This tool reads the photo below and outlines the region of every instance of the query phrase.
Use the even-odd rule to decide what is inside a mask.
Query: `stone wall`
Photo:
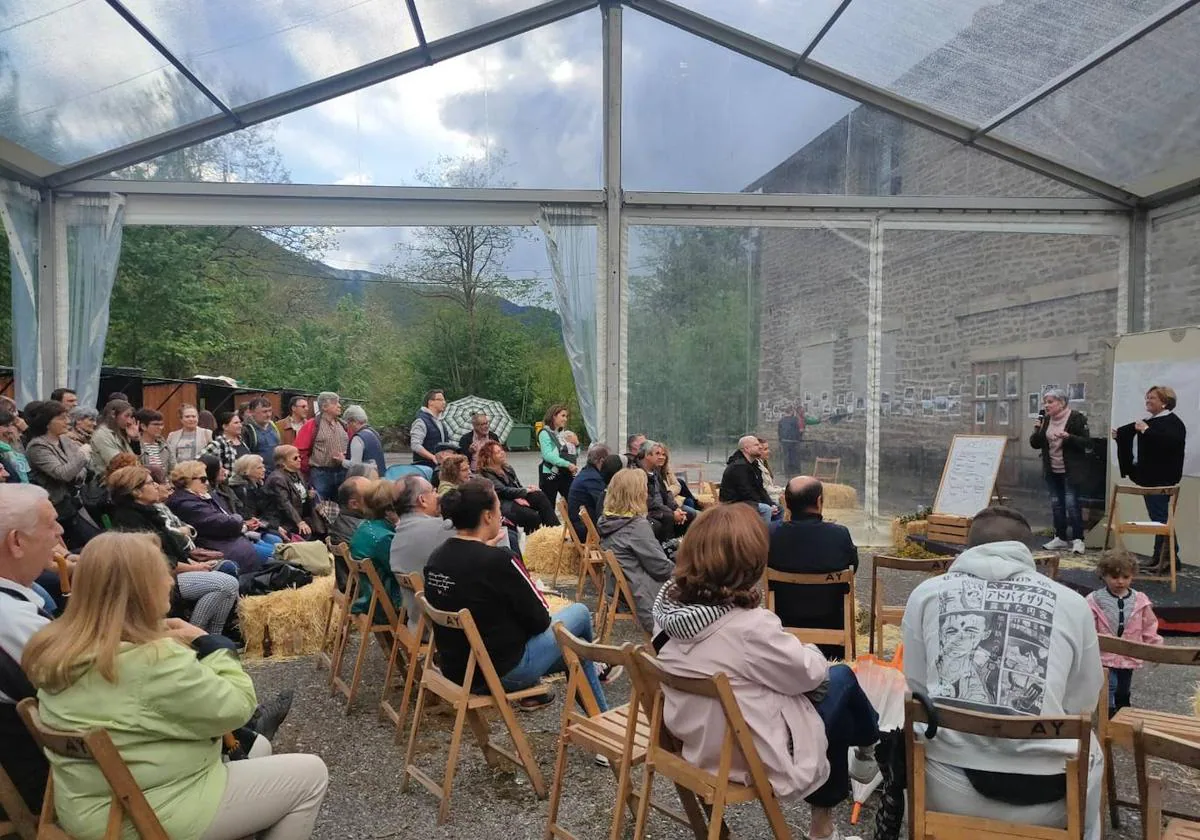
[[[1190,215],[1153,224],[1148,238],[1147,305],[1147,328],[1152,330],[1200,324],[1200,209]]]

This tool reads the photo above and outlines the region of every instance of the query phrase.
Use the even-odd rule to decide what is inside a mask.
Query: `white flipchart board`
[[[990,505],[996,480],[1007,443],[1007,437],[991,435],[956,435],[952,441],[933,508],[933,513],[971,518]]]

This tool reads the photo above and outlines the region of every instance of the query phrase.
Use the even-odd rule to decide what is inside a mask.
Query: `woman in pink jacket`
[[[1132,588],[1131,584],[1137,568],[1135,559],[1125,550],[1115,550],[1104,553],[1097,564],[1097,573],[1105,583],[1104,587],[1089,594],[1086,599],[1092,611],[1097,633],[1140,643],[1161,645],[1164,641],[1158,632],[1158,621],[1149,598],[1143,593]],[[1130,705],[1131,683],[1133,671],[1142,667],[1142,661],[1132,657],[1111,653],[1101,653],[1101,662],[1109,671],[1109,716]]]
[[[850,747],[867,747],[878,741],[878,716],[847,665],[829,665],[816,647],[803,644],[783,628],[777,616],[761,606],[760,584],[768,554],[768,530],[751,505],[720,505],[699,515],[679,549],[674,575],[658,594],[653,610],[659,663],[670,673],[688,678],[726,673],[777,797],[802,794],[812,807],[810,839],[841,838],[832,820],[832,808],[849,796],[849,774],[867,781],[875,775],[874,763],[857,751],[853,769],[848,766]],[[665,688],[664,723],[682,741],[685,760],[717,773],[724,730],[723,713],[717,700],[682,694]],[[750,779],[743,759],[735,753],[732,779],[747,784]]]

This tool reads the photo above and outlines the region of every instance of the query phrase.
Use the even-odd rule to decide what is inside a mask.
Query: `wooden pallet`
[[[972,520],[971,518],[953,515],[931,514],[927,518],[928,525],[927,536],[929,540],[955,545],[965,545],[967,541],[967,536]]]

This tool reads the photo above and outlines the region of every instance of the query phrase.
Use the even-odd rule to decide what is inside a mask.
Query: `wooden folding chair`
[[[411,630],[408,626],[408,612],[402,605],[397,613],[397,622],[393,630],[393,642],[385,676],[384,689],[380,704],[380,717],[390,719],[395,727],[395,744],[400,745],[405,720],[414,689],[419,679],[422,659],[428,656],[428,641],[429,627],[423,613],[420,614],[416,628]],[[416,572],[398,576],[399,585],[414,596],[423,590],[423,578]],[[404,670],[399,707],[395,707],[391,696],[398,685],[393,681],[398,661]]]
[[[82,732],[67,732],[50,729],[41,722],[36,699],[28,698],[18,703],[18,711],[26,726],[43,750],[65,758],[95,762],[113,793],[103,840],[119,840],[123,832],[123,823],[127,817],[142,840],[169,840],[168,835],[106,731],[98,728]],[[47,785],[36,836],[42,840],[72,840],[55,822],[54,785],[52,773]]]
[[[38,819],[29,809],[23,797],[3,768],[0,766],[0,804],[8,818],[0,822],[0,838],[16,835],[23,840],[36,840],[38,836]]]
[[[569,518],[566,499],[560,496],[556,505],[556,512],[561,524],[563,535],[555,562],[551,585],[556,587],[558,578],[564,558],[569,553],[577,558],[582,570],[584,550],[583,544],[580,540]]]
[[[1192,743],[1200,743],[1200,719],[1191,714],[1180,714],[1130,707],[1121,708],[1110,720],[1108,713],[1108,669],[1105,669],[1098,705],[1097,735],[1104,751],[1106,792],[1111,823],[1115,828],[1120,826],[1119,806],[1138,807],[1134,801],[1118,799],[1115,776],[1112,771],[1113,745],[1133,749],[1133,729],[1138,724],[1168,736]],[[1099,638],[1101,652],[1128,656],[1148,662],[1162,664],[1200,666],[1200,646],[1148,645],[1101,634]],[[1192,816],[1187,814],[1166,812],[1173,816]]]
[[[528,740],[510,703],[524,698],[543,695],[547,689],[539,685],[513,692],[504,689],[469,610],[447,612],[432,608],[421,591],[415,597],[426,618],[434,625],[464,634],[470,650],[461,684],[450,680],[435,666],[436,636],[431,637],[426,665],[423,669],[402,773],[401,792],[407,791],[410,778],[415,779],[439,799],[438,824],[444,824],[449,816],[451,791],[461,744],[464,723],[469,723],[488,764],[493,767],[501,756],[525,771],[538,798],[546,798],[546,786]],[[454,710],[455,716],[444,778],[440,784],[413,764],[417,738],[429,694],[439,697]],[[489,724],[483,713],[485,709],[496,709],[507,728],[516,750],[516,754],[491,742]],[[475,695],[471,690],[477,671],[483,677],[487,692]]]
[[[590,755],[602,755],[607,758],[618,784],[609,836],[610,840],[619,840],[624,829],[625,806],[635,815],[639,793],[633,790],[631,770],[645,761],[649,739],[649,719],[636,683],[632,681],[634,646],[629,643],[616,647],[587,643],[574,636],[560,624],[554,624],[554,632],[567,666],[567,683],[549,805],[549,815],[545,839],[576,840],[575,836],[557,823],[562,790],[566,780],[567,747],[574,745]],[[602,713],[582,669],[582,661],[624,666],[631,675],[631,691],[628,703]],[[689,824],[686,817],[651,800],[650,806],[685,825]]]
[[[607,584],[600,587],[600,598],[597,608],[597,619],[600,625],[599,640],[602,645],[607,643],[617,621],[630,621],[641,633],[645,641],[649,642],[650,638],[638,621],[636,606],[628,580],[613,552],[608,550],[597,550],[592,552],[601,558],[614,582],[613,595],[607,595]]]
[[[791,832],[726,675],[722,672],[707,678],[685,678],[669,674],[643,649],[633,654],[636,679],[641,681],[641,696],[650,703],[650,730],[633,840],[644,839],[654,776],[661,773],[675,784],[689,821],[697,837],[706,836],[711,840],[730,836],[724,821],[725,806],[759,800],[775,839],[790,840]],[[719,703],[724,714],[725,723],[718,772],[713,772],[689,763],[682,756],[681,747],[664,723],[664,686],[678,692],[709,698]],[[750,776],[750,785],[741,784],[730,779],[734,750],[740,751]],[[708,816],[700,813],[701,801]]]
[[[1066,760],[1066,827],[1062,829],[928,810],[926,796],[926,744],[914,736],[914,724],[929,723],[929,715],[922,703],[909,698],[905,710],[905,743],[907,756],[909,833],[910,840],[924,840],[977,837],[998,840],[1005,838],[1018,840],[1082,840],[1085,823],[1091,731],[1091,720],[1087,715],[1054,717],[1008,716],[975,713],[939,705],[935,707],[938,730],[951,730],[998,740],[1076,740],[1074,756]]]
[[[374,636],[384,656],[389,658],[392,647],[392,632],[397,623],[397,612],[371,559],[359,560],[351,558],[351,573],[364,575],[371,589],[371,596],[365,613],[352,616],[350,622],[357,631],[359,642],[350,683],[345,683],[340,672],[342,653],[337,654],[338,670],[334,671],[332,683],[334,694],[339,692],[346,697],[345,714],[350,713],[360,685],[361,674],[371,636]],[[378,622],[377,611],[382,611],[385,622]]]
[[[586,507],[581,506],[579,512],[581,520],[585,526],[586,538],[579,548],[579,566],[575,598],[576,601],[582,600],[585,580],[590,580],[597,591],[599,597],[603,597],[604,587],[603,583],[604,561],[600,554],[601,548],[601,543],[598,531]]]
[[[1035,552],[1033,556],[1037,572],[1053,580],[1057,580],[1061,556],[1058,552]]]
[[[913,559],[896,557],[883,554],[878,554],[873,556],[871,577],[870,620],[868,652],[875,654],[877,643],[882,652],[883,625],[900,626],[905,610],[905,605],[887,606],[883,605],[883,593],[878,574],[880,569],[915,572],[930,576],[942,575],[949,567],[955,558]]]
[[[856,658],[856,625],[855,572],[851,569],[835,572],[811,573],[789,573],[767,568],[764,577],[764,588],[767,593],[767,608],[775,612],[775,592],[770,589],[770,583],[801,586],[845,584],[847,588],[843,595],[843,629],[809,628],[786,626],[784,628],[805,643],[824,645],[842,645],[850,662]]]
[[[1145,729],[1140,721],[1133,726],[1133,744],[1143,832],[1143,840],[1198,840],[1200,836],[1200,822],[1179,818],[1171,819],[1163,832],[1162,778],[1149,775],[1148,758],[1152,757],[1165,760],[1200,771],[1200,745],[1149,729]]]
[[[1167,574],[1138,574],[1141,580],[1169,581],[1172,593],[1177,590],[1176,532],[1175,518],[1179,494],[1179,486],[1147,487],[1114,484],[1108,515],[1104,547],[1107,551],[1113,532],[1117,534],[1118,544],[1122,543],[1123,536],[1127,534],[1164,537],[1163,546],[1167,553],[1166,557],[1156,557],[1159,573],[1166,566]],[[1164,495],[1169,497],[1168,518],[1166,524],[1145,520],[1116,522],[1118,500],[1121,495],[1130,495],[1143,497]]]
[[[330,668],[330,684],[340,668],[341,658],[344,652],[350,624],[350,607],[357,596],[359,577],[353,572],[354,566],[347,543],[334,544],[327,539],[326,544],[334,559],[335,568],[340,561],[346,568],[346,581],[343,591],[333,587],[327,608],[324,623],[322,647],[317,656],[317,670],[323,665]]]
[[[840,475],[840,457],[818,457],[815,459],[812,477],[820,481],[824,481],[833,483],[837,483]]]

